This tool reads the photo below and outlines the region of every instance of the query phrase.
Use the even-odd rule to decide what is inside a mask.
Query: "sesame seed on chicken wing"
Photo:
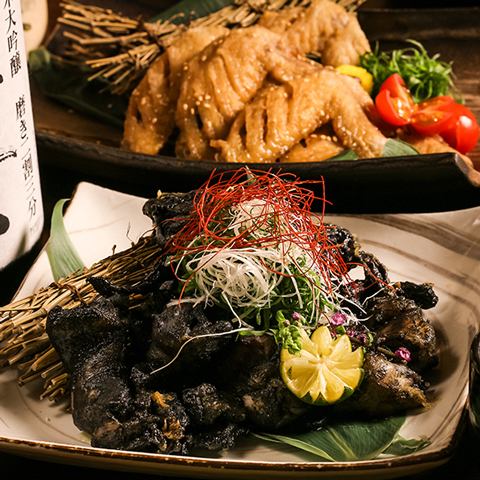
[[[322,127],[305,139],[303,139],[290,150],[287,154],[280,158],[280,162],[285,163],[295,163],[316,162],[329,159],[341,153],[344,149],[342,145],[339,142],[337,137],[329,132],[323,132],[324,128]]]
[[[282,157],[303,139],[306,139],[320,127],[330,122],[340,144],[363,157],[371,157],[381,154],[387,139],[369,119],[367,114],[372,101],[369,95],[348,78],[329,68],[317,68],[313,73],[295,78],[281,85],[269,85],[237,116],[226,140],[213,141],[210,145],[220,150],[221,158],[229,162],[272,162]]]
[[[244,110],[246,105],[259,91],[267,78],[277,82],[285,82],[302,73],[313,71],[316,67],[314,63],[291,53],[286,49],[276,48],[282,37],[262,27],[255,26],[233,31],[226,37],[212,44],[188,63],[182,81],[176,113],[176,122],[181,132],[176,145],[176,153],[180,158],[199,159],[213,158],[214,151],[210,147],[210,141],[223,138],[227,135],[231,124],[237,115]]]
[[[175,126],[175,108],[180,86],[180,78],[184,64],[216,39],[227,34],[229,30],[222,27],[213,26],[211,27],[200,27],[188,30],[180,35],[152,65],[131,95],[124,125],[123,146],[127,149],[138,153],[157,154],[167,141]]]
[[[294,49],[303,54],[314,52],[320,54],[324,65],[337,66],[343,64],[358,64],[360,56],[364,53],[370,51],[370,45],[358,22],[356,15],[348,12],[340,5],[329,0],[313,0],[309,8],[295,7],[286,8],[277,12],[265,12],[258,24],[283,35],[282,44]]]

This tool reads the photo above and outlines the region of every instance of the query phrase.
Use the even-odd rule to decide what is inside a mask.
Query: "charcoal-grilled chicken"
[[[436,365],[438,361],[438,356],[435,331],[432,325],[425,317],[421,309],[414,301],[394,295],[387,295],[372,299],[370,310],[372,317],[371,321],[374,321],[378,344],[386,346],[393,351],[400,347],[406,347],[411,352],[412,358],[410,365],[414,370],[421,371]]]
[[[152,219],[155,230],[157,243],[162,246],[175,234],[183,227],[185,220],[192,211],[195,191],[184,193],[170,193],[160,194],[157,198],[148,200],[143,207],[143,213]]]
[[[393,415],[402,411],[419,408],[426,407],[428,402],[424,392],[425,388],[424,383],[420,375],[405,365],[389,361],[384,355],[376,353],[370,353],[366,355],[364,365],[365,377],[358,391],[353,394],[349,399],[335,407],[338,411],[347,412],[358,412],[371,417],[377,417]]]
[[[179,282],[166,261],[161,262],[153,274],[130,288],[115,286],[106,279],[92,278],[89,283],[102,295],[90,304],[69,310],[53,309],[47,318],[47,334],[71,377],[72,409],[75,425],[92,435],[92,444],[96,447],[166,453],[188,453],[195,449],[219,450],[232,447],[238,438],[252,431],[305,431],[331,410],[340,414],[357,412],[368,417],[381,417],[427,406],[426,386],[419,372],[433,366],[437,358],[434,328],[423,315],[422,308],[432,308],[438,300],[430,284],[417,285],[410,282],[390,283],[386,267],[373,255],[363,251],[351,232],[335,225],[324,224],[330,245],[336,249],[349,270],[360,266],[365,278],[344,282],[338,292],[344,299],[340,306],[358,315],[357,333],[373,335],[366,349],[363,381],[353,396],[330,409],[308,404],[296,397],[287,387],[280,375],[280,347],[271,334],[243,336],[232,333],[238,324],[218,305],[195,304],[178,300]],[[163,246],[185,225],[185,218],[193,208],[195,192],[183,194],[168,194],[147,202],[143,210],[155,222],[159,244]],[[413,360],[407,364],[394,354],[395,348],[408,348]],[[363,340],[353,332],[348,334],[358,342]]]
[[[130,335],[129,322],[124,312],[110,300],[101,298],[90,305],[70,310],[55,309],[50,312],[47,322],[47,331],[53,345],[71,376],[71,403],[74,422],[78,428],[92,435],[92,445],[97,447],[170,453],[175,452],[181,453],[186,451],[189,439],[185,432],[188,423],[188,419],[181,404],[176,399],[175,393],[167,393],[169,400],[161,409],[151,397],[152,393],[136,386],[131,377],[131,369],[136,356]]]
[[[218,321],[207,318],[201,305],[194,307],[190,304],[177,304],[175,302],[160,313],[153,313],[150,347],[146,353],[146,359],[154,370],[161,368],[170,362],[176,355],[185,343],[181,356],[168,369],[160,370],[158,377],[160,381],[173,383],[177,386],[194,382],[207,374],[211,364],[215,363],[216,355],[224,348],[230,345],[232,341],[232,336],[224,334],[234,329],[232,323],[224,320]],[[213,335],[218,333],[224,335],[218,336]]]

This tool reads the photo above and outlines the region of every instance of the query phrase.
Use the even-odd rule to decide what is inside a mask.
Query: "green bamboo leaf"
[[[356,160],[359,158],[357,154],[351,150],[344,150],[344,151],[337,155],[331,158],[328,159],[331,160],[337,160],[335,161],[344,160]]]
[[[398,435],[391,444],[383,453],[391,455],[399,456],[408,454],[413,453],[422,449],[428,446],[431,442],[427,439],[423,438],[415,439],[406,439],[400,435]]]
[[[152,18],[151,21],[162,20],[169,20],[175,17],[174,22],[179,24],[182,23],[186,23],[191,20],[205,16],[215,12],[224,7],[235,3],[235,0],[205,0],[201,1],[195,0],[184,0],[179,2]]]
[[[257,438],[261,439],[275,443],[283,443],[308,452],[320,457],[328,461],[335,461],[336,459],[328,454],[329,453],[320,447],[308,442],[309,441],[305,442],[297,438],[279,435],[269,434],[254,434]]]
[[[55,206],[52,214],[50,236],[46,249],[53,276],[56,281],[85,267],[65,228],[63,220],[63,208],[68,199],[62,199],[57,202]]]
[[[384,147],[382,155],[383,157],[387,157],[406,156],[418,155],[419,153],[415,148],[406,142],[400,140],[392,139],[388,139]]]
[[[316,455],[328,461],[356,461],[372,459],[383,453],[401,455],[412,452],[425,447],[428,443],[424,440],[407,440],[397,434],[405,421],[405,417],[391,417],[386,419],[365,421],[343,421],[328,425],[316,431],[292,436],[269,434],[255,435],[259,438],[276,443],[283,443]]]

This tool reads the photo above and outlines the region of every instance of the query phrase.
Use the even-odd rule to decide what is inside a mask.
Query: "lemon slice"
[[[342,74],[353,77],[358,79],[365,91],[370,94],[373,88],[374,82],[373,76],[365,69],[361,67],[352,65],[348,65],[344,64],[346,65],[341,65],[336,68],[337,71]]]
[[[352,394],[362,381],[364,356],[363,348],[359,347],[354,352],[348,335],[341,335],[333,339],[327,326],[317,328],[310,338],[305,331],[301,330],[301,352],[291,354],[287,349],[282,349],[280,360],[281,376],[286,385],[295,396],[308,403],[318,405],[330,405],[345,399]]]

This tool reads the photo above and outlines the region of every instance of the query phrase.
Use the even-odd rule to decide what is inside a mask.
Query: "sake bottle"
[[[41,192],[29,82],[20,0],[0,0],[0,186],[0,270],[30,251],[37,242],[42,232],[44,219]]]

